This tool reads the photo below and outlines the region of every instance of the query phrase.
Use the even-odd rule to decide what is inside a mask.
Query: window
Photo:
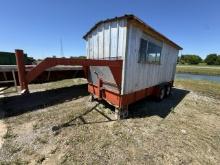
[[[147,53],[146,49],[147,51],[147,41],[143,39],[141,39],[140,47],[139,52],[139,58],[138,62],[141,62],[139,63],[146,61]]]
[[[160,63],[160,59],[162,47],[159,46],[152,42],[142,39],[141,40],[139,52],[139,57],[138,62],[141,63],[155,63],[159,64]]]

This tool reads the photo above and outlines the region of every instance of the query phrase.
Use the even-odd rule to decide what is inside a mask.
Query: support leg
[[[6,72],[3,72],[3,74],[5,81],[9,80],[7,78]]]
[[[47,80],[48,82],[50,79],[50,73],[52,72],[48,71]]]
[[[15,75],[15,71],[13,69],[12,72],[14,83],[15,88],[16,92],[18,91],[17,88],[17,83]]]
[[[24,57],[23,50],[15,50],[16,60],[18,71],[19,82],[21,87],[21,93],[24,94],[29,93],[28,87],[28,83],[26,79],[25,66],[24,61]]]
[[[89,100],[87,101],[92,102],[95,100],[95,99],[93,95],[91,94],[90,93]]]
[[[118,120],[124,119],[128,117],[128,106],[129,105],[125,106],[122,108],[115,108],[115,118]]]

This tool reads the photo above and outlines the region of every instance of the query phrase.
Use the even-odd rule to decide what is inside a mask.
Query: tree
[[[182,62],[180,61],[181,57],[179,55],[177,58],[177,64],[180,64]]]
[[[86,59],[86,56],[80,56],[77,58],[82,59]]]
[[[192,55],[189,61],[189,64],[198,64],[202,62],[202,60],[200,56]]]
[[[217,65],[220,65],[220,55],[218,55],[217,61]]]
[[[218,65],[218,63],[219,59],[218,61],[219,57],[216,55],[218,54],[211,54],[207,55],[207,57],[205,58],[205,62],[209,65]]]
[[[35,63],[37,61],[32,57],[27,57],[26,62],[26,64],[30,65],[31,64]]]
[[[86,56],[82,56],[84,55],[80,56],[70,56],[71,59],[86,59]]]
[[[184,64],[188,63],[186,64],[198,64],[202,62],[203,61],[200,56],[196,55],[182,55],[180,59],[180,63]]]

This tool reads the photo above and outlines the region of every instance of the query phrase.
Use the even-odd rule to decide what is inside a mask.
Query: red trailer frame
[[[148,88],[143,89],[135,92],[123,95],[121,93],[122,71],[123,62],[121,59],[113,60],[105,60],[83,59],[77,59],[55,58],[47,58],[40,63],[35,67],[28,72],[25,72],[25,67],[23,57],[24,55],[23,50],[18,50],[18,48],[15,52],[18,70],[19,83],[21,87],[22,93],[29,93],[28,84],[38,77],[44,71],[49,68],[53,67],[57,65],[82,65],[85,74],[85,78],[87,78],[88,82],[88,91],[91,95],[99,100],[104,99],[109,103],[115,106],[117,111],[117,118],[125,118],[128,114],[128,105],[146,97],[150,95],[157,95],[160,91],[160,85]],[[88,80],[88,76],[89,70],[89,66],[108,66],[112,73],[114,79],[117,85],[117,93],[115,90],[114,92],[107,89],[103,88],[103,83],[111,83],[106,81],[102,77],[98,77],[98,84],[94,84]],[[162,85],[173,86],[173,81],[172,81]]]

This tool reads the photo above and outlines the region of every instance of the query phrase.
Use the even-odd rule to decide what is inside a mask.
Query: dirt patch
[[[2,146],[4,141],[4,136],[7,132],[7,127],[5,123],[4,124],[3,120],[0,120],[0,150]]]
[[[0,151],[0,163],[54,164],[74,164],[72,163],[102,164],[138,164],[220,164],[220,102],[218,99],[209,97],[195,92],[190,92],[185,89],[174,89],[173,93],[170,97],[159,103],[150,98],[139,102],[129,107],[130,114],[129,119],[118,121],[114,121],[114,115],[113,108],[106,104],[88,103],[89,94],[86,94],[87,88],[78,86],[81,88],[70,87],[65,90],[52,91],[53,99],[47,94],[41,93],[40,97],[47,96],[49,103],[44,106],[38,106],[42,103],[36,100],[36,102],[31,104],[36,108],[29,108],[20,113],[16,112],[21,108],[15,106],[11,109],[6,99],[6,103],[9,110],[14,111],[4,118],[8,128],[4,143]],[[63,101],[57,103],[52,100],[58,98]],[[34,99],[41,98],[35,95]],[[59,98],[56,94],[60,94]],[[85,95],[80,94],[85,92]],[[27,104],[24,101],[23,105]]]
[[[0,101],[0,149],[1,149],[4,141],[4,137],[7,132],[7,127],[3,120],[1,120],[1,118],[5,117],[4,116],[4,112],[2,112],[3,110],[2,109],[3,103],[4,102]],[[3,98],[4,97],[3,92],[3,90],[2,92],[3,88],[0,88],[0,98]]]

